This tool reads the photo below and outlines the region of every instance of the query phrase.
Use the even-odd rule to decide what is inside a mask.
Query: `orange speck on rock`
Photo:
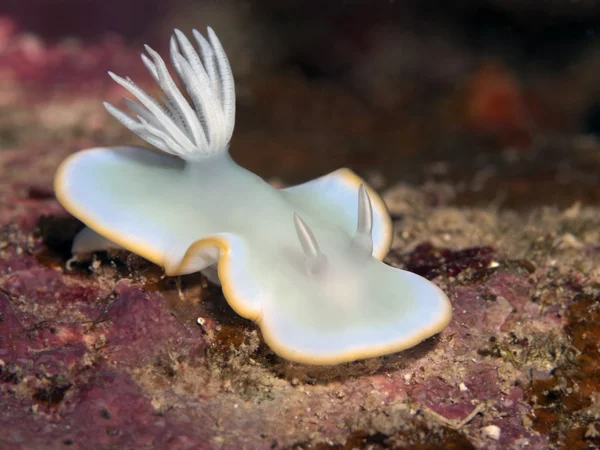
[[[523,148],[531,146],[535,124],[531,115],[530,104],[534,102],[523,91],[518,81],[501,63],[489,63],[480,67],[467,83],[466,114],[467,127],[474,132],[494,135],[505,145],[515,145]]]
[[[79,341],[81,336],[81,333],[71,328],[58,328],[57,335],[62,344],[66,344]]]

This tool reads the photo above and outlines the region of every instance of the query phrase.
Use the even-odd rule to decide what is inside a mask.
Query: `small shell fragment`
[[[489,425],[481,428],[481,432],[483,436],[497,441],[500,438],[501,430],[497,425]]]

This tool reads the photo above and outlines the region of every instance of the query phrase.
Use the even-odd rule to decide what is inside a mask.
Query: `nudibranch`
[[[88,226],[73,241],[74,254],[121,246],[165,268],[166,275],[179,275],[202,271],[213,281],[219,281],[229,305],[240,315],[258,324],[265,340],[275,353],[291,361],[310,364],[333,364],[393,353],[412,346],[444,329],[452,317],[450,300],[435,284],[415,274],[382,263],[392,243],[392,221],[381,198],[351,170],[341,169],[306,183],[279,190],[234,162],[228,152],[235,121],[235,90],[232,72],[224,49],[212,29],[208,28],[208,39],[193,30],[198,50],[183,33],[176,29],[170,41],[170,59],[180,85],[172,77],[163,59],[148,46],[141,59],[164,94],[158,101],[129,79],[108,73],[137,100],[123,99],[129,113],[105,102],[108,112],[133,132],[160,151],[136,147],[102,147],[77,152],[62,163],[55,176],[55,194],[64,207]]]

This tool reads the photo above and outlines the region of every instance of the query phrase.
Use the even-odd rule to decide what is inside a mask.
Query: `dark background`
[[[68,92],[97,78],[108,84],[104,70],[111,69],[144,81],[140,60],[126,59],[109,49],[125,49],[135,56],[145,42],[163,51],[174,26],[187,32],[211,24],[223,42],[237,77],[238,111],[232,153],[242,164],[264,176],[281,178],[285,183],[301,181],[347,165],[385,187],[399,180],[414,183],[445,180],[465,189],[456,201],[463,204],[484,204],[497,200],[502,207],[525,208],[539,203],[567,206],[577,200],[596,203],[599,161],[596,136],[600,131],[600,83],[599,8],[593,1],[497,1],[493,0],[435,1],[189,1],[3,1],[0,11],[17,30],[13,36],[34,36],[48,53],[76,44],[81,52],[66,65],[48,63],[18,76],[34,90]],[[83,71],[76,60],[101,48],[97,62]],[[4,67],[15,68],[13,43],[4,48]],[[98,88],[76,94],[102,97]]]

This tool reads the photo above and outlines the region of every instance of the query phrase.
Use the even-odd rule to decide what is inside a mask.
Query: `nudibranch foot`
[[[116,250],[123,249],[123,247],[111,241],[88,227],[84,227],[75,237],[72,247],[72,254],[87,254],[100,251],[104,251],[113,249]]]
[[[128,78],[110,75],[137,99],[123,101],[130,113],[105,103],[108,112],[159,151],[136,147],[101,147],[76,153],[61,164],[55,179],[56,196],[66,209],[89,226],[76,237],[73,252],[85,252],[119,246],[164,267],[167,276],[203,271],[221,285],[228,303],[240,315],[258,323],[266,342],[278,355],[293,361],[311,364],[333,364],[395,352],[411,346],[441,331],[452,317],[449,299],[437,286],[422,277],[382,263],[392,241],[392,223],[383,200],[354,173],[344,168],[303,184],[279,190],[234,162],[228,151],[235,115],[235,90],[230,67],[222,47],[210,28],[207,39],[194,32],[200,55],[189,40],[177,29],[170,43],[171,62],[182,90],[171,76],[162,58],[148,46],[142,60],[165,95],[159,103]]]

